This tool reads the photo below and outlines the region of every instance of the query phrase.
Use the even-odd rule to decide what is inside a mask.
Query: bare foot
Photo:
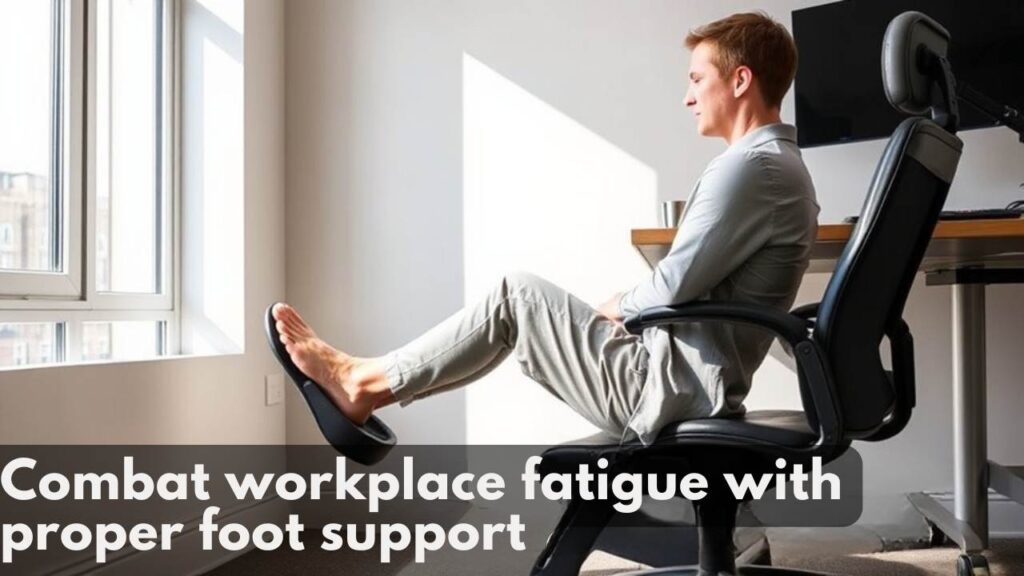
[[[318,337],[312,329],[293,308],[285,304],[277,304],[272,312],[280,338],[296,367],[319,385],[348,419],[361,426],[368,420],[380,398],[364,386],[361,378],[355,377],[353,373],[366,373],[365,360],[352,357],[334,348]]]

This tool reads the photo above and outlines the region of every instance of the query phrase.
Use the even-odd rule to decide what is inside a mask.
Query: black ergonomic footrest
[[[280,338],[272,312],[276,303],[267,308],[265,316],[265,331],[275,357],[298,388],[325,439],[340,453],[351,460],[366,465],[375,464],[383,459],[396,444],[397,438],[390,428],[375,416],[371,416],[367,422],[361,426],[346,418],[317,383],[301,372],[293,362]]]

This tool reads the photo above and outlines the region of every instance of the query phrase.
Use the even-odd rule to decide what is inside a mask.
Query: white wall
[[[360,3],[328,1],[286,4],[286,115],[288,188],[286,206],[288,296],[291,303],[314,320],[320,336],[355,355],[375,355],[417,335],[462,305],[462,287],[460,71],[460,53],[446,40],[455,30],[447,27],[449,6],[401,3]],[[437,434],[421,437],[425,441],[461,441],[464,399],[457,395],[441,403],[411,407],[389,422],[400,436],[410,440],[429,427]],[[289,442],[319,442],[318,434],[298,396],[289,392]]]
[[[688,28],[736,11],[761,8],[788,25],[790,10],[820,3],[813,1],[729,2],[576,0],[572,1],[442,0],[290,0],[286,5],[287,262],[289,300],[312,317],[323,336],[356,355],[377,355],[404,343],[460,308],[475,290],[472,278],[499,268],[504,261],[486,262],[474,253],[479,237],[464,220],[473,187],[462,180],[479,154],[465,119],[464,63],[468,57],[503,79],[506,84],[543,104],[515,138],[535,138],[539,147],[553,132],[536,118],[557,117],[577,124],[579,133],[650,170],[659,199],[684,198],[708,160],[725,148],[722,142],[699,138],[683,104],[688,56],[681,44]],[[951,488],[949,289],[925,287],[921,281],[914,289],[906,314],[915,334],[918,363],[918,409],[906,432],[878,446],[862,446],[869,493],[868,522],[901,515],[899,493],[920,489]],[[531,384],[513,368],[476,384],[498,408],[467,414],[467,391],[452,392],[405,408],[387,408],[381,414],[406,442],[456,442],[471,438],[466,421],[489,421],[489,441],[516,442],[526,421],[530,440],[547,435],[553,441],[580,428],[574,417],[525,420],[525,410],[506,410]],[[1008,433],[1022,401],[1018,380],[1024,360],[1012,350],[1022,318],[1019,287],[992,287],[989,299],[990,455],[1005,462],[1024,461],[1024,450]],[[965,133],[966,152],[948,206],[959,208],[1006,204],[1024,178],[1019,146],[1008,132],[992,129]],[[824,224],[858,211],[883,142],[807,150],[805,157],[816,183]],[[564,222],[564,228],[535,228],[532,222],[497,222],[486,238],[506,235],[505,248],[526,243],[525,254],[545,245],[550,259],[565,254],[564,265],[585,275],[607,265],[600,250],[581,257],[577,244],[591,232],[579,229],[578,212],[562,208],[544,218]],[[606,235],[628,244],[628,224],[613,215],[637,208],[655,222],[655,200],[642,192],[633,197],[595,197],[609,217]],[[772,403],[793,405],[792,383],[780,382],[777,366],[760,377],[752,408]],[[507,171],[519,183],[559,193],[546,172],[516,171],[521,156],[511,154],[493,169]],[[318,441],[310,420],[293,395],[288,420],[288,441]],[[573,288],[593,301],[605,282],[626,289],[638,276],[626,268]],[[817,300],[828,277],[808,276],[800,300]],[[504,201],[510,207],[537,191],[506,191]],[[484,133],[483,145],[499,151],[503,134]],[[574,168],[565,168],[566,186],[586,182]],[[535,395],[537,410],[551,411],[556,400]],[[784,103],[783,118],[793,121],[792,95]],[[531,268],[517,252],[513,266]],[[486,126],[500,127],[501,117]]]

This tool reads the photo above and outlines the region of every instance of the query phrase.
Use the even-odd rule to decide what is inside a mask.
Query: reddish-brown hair
[[[706,41],[714,47],[712,61],[722,76],[727,76],[741,65],[749,67],[758,81],[762,95],[768,107],[779,107],[795,76],[797,65],[797,51],[794,41],[786,28],[762,12],[735,14],[699,27],[689,32],[684,43],[689,50]]]

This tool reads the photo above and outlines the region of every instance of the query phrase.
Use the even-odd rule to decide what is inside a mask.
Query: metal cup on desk
[[[660,206],[659,222],[662,228],[677,228],[683,214],[686,202],[677,200],[662,202]]]

